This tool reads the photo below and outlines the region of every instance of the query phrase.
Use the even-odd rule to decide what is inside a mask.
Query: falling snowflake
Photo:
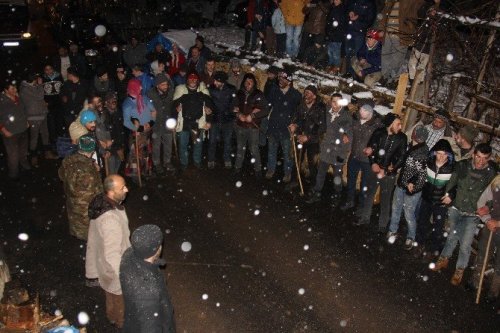
[[[86,325],[89,321],[90,320],[89,315],[85,312],[81,311],[83,312],[78,313],[78,322],[82,325]]]
[[[346,37],[347,40],[349,40],[353,37],[352,36],[351,34],[347,34]]]
[[[305,289],[304,288],[300,288],[298,291],[299,295],[303,295],[305,293]]]
[[[191,243],[186,241],[181,244],[181,249],[183,252],[187,252],[191,251],[192,247]]]
[[[213,214],[212,216],[212,213],[209,213],[207,214],[207,218],[210,218],[208,219],[212,218]]]
[[[393,244],[394,244],[396,240],[396,236],[395,235],[391,235],[388,239],[388,243]]]
[[[18,235],[18,239],[22,241],[27,241],[29,238],[28,234],[24,233],[21,233]]]
[[[207,300],[208,298],[208,294],[203,294],[202,297],[203,300]]]
[[[257,209],[254,211],[254,215],[257,216],[260,214],[260,210]]]
[[[262,194],[263,196],[267,196],[268,195],[268,191],[267,190],[263,190]]]
[[[309,250],[309,245],[305,244],[307,245],[303,245],[305,246],[303,247],[305,251]]]
[[[453,61],[454,57],[453,54],[450,53],[446,55],[446,60],[449,62]]]
[[[346,327],[347,325],[347,321],[345,320],[341,320],[340,323],[341,328],[342,327]]]
[[[239,188],[242,186],[242,182],[241,181],[237,181],[235,185],[238,189]]]
[[[147,201],[148,200],[148,196],[146,195],[144,195],[143,198],[144,201]]]
[[[431,270],[435,268],[435,266],[436,268],[435,263],[431,262],[429,265],[429,269],[431,269]]]

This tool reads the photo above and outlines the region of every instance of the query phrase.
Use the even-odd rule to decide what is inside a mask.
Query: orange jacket
[[[286,24],[296,26],[304,24],[304,16],[303,9],[311,0],[282,0],[280,6],[284,16]]]

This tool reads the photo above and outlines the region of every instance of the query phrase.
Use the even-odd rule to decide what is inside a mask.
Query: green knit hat
[[[87,134],[87,135],[80,136],[78,145],[80,151],[88,153],[94,152],[96,148],[96,142],[93,136]]]

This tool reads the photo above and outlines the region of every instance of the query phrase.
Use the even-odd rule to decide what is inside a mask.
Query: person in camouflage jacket
[[[89,224],[88,210],[88,206],[90,202],[95,196],[103,191],[101,178],[98,169],[97,165],[92,157],[95,152],[96,144],[95,139],[89,135],[85,135],[79,138],[79,150],[75,153],[66,157],[58,171],[59,176],[64,184],[64,189],[66,196],[66,202],[69,225],[69,230],[71,235],[85,241],[87,240]]]

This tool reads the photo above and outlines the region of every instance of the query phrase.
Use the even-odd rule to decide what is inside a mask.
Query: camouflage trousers
[[[67,210],[69,226],[69,231],[71,235],[81,240],[87,241],[89,225],[88,208],[88,203],[74,203],[70,200],[67,200]]]

